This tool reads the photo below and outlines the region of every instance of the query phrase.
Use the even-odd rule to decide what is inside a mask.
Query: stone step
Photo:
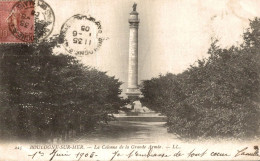
[[[166,122],[166,117],[164,116],[153,116],[155,117],[151,116],[115,116],[115,118],[119,121],[136,121],[140,122],[138,121],[147,122]]]

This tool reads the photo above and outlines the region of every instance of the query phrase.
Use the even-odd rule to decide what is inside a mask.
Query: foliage
[[[260,39],[260,19],[256,19],[250,22],[250,27],[244,34],[244,43],[239,47],[231,47],[227,49],[220,48],[217,44],[217,40],[212,43],[210,49],[208,50],[209,58],[197,61],[197,65],[192,66],[181,74],[175,75],[169,73],[163,76],[144,81],[141,89],[144,96],[141,103],[167,116],[167,125],[169,131],[185,138],[230,137],[239,137],[237,138],[259,136],[260,114],[259,106],[260,96]]]
[[[59,34],[47,40],[33,44],[1,44],[0,49],[0,73],[1,77],[0,82],[0,132],[6,136],[16,136],[20,138],[33,138],[37,139],[54,138],[60,138],[67,139],[71,130],[78,135],[84,132],[92,131],[99,123],[105,123],[113,118],[110,114],[116,112],[125,102],[118,96],[121,92],[120,87],[121,83],[116,78],[107,76],[105,72],[101,72],[95,69],[85,66],[72,56],[60,54],[54,55],[53,48],[59,46],[60,40]]]

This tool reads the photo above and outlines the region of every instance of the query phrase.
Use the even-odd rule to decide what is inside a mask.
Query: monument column
[[[133,10],[130,14],[129,21],[128,21],[130,25],[129,45],[129,53],[128,76],[128,84],[127,93],[126,93],[129,99],[138,99],[138,98],[141,93],[138,86],[138,27],[139,25],[138,12],[136,12],[136,2],[133,6]]]

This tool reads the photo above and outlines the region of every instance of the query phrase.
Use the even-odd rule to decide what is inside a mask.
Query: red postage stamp
[[[35,5],[34,1],[30,0],[23,1],[17,0],[13,0],[11,1],[0,1],[0,43],[30,43],[34,42],[34,21]]]

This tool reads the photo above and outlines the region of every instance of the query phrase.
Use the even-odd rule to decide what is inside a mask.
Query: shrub
[[[107,76],[105,72],[101,72],[95,69],[85,66],[77,61],[74,57],[61,54],[54,55],[52,50],[59,45],[59,35],[48,40],[35,44],[28,45],[24,44],[2,44],[0,49],[1,54],[0,59],[0,73],[1,77],[0,84],[0,121],[1,133],[7,137],[14,136],[21,138],[49,139],[59,137],[64,139],[68,138],[69,132],[74,131],[77,135],[86,132],[93,131],[96,126],[100,123],[105,123],[113,118],[109,115],[115,112],[125,103],[119,96],[121,92],[120,88],[121,82],[113,77]]]
[[[144,96],[142,103],[156,111],[160,112],[167,116],[167,125],[169,131],[185,138],[210,137],[251,137],[259,135],[260,115],[259,107],[260,81],[260,45],[259,41],[260,31],[259,32],[260,22],[259,18],[249,22],[251,27],[244,35],[244,43],[239,47],[232,46],[228,49],[221,49],[215,40],[208,51],[209,58],[203,60],[199,60],[196,65],[192,66],[181,74],[175,75],[169,73],[164,76],[160,75],[159,77],[144,81],[141,89]]]

